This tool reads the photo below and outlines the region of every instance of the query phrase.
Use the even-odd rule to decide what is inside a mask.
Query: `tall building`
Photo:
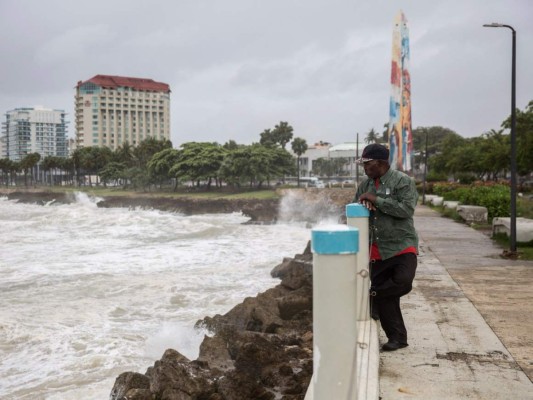
[[[113,150],[127,142],[131,145],[136,145],[148,137],[153,137],[159,140],[170,139],[170,88],[168,84],[147,79],[102,75],[97,75],[86,81],[79,81],[76,87],[75,105],[76,121],[76,147],[105,146]]]
[[[8,158],[14,161],[19,161],[24,158],[27,154],[34,153],[39,153],[42,159],[47,156],[67,157],[67,142],[66,127],[67,123],[65,119],[66,114],[64,110],[57,110],[40,107],[32,108],[17,108],[7,112],[5,115],[6,119],[2,124],[2,158]]]

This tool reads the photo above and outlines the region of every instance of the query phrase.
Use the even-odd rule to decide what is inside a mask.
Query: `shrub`
[[[456,180],[462,184],[471,184],[475,182],[476,181],[476,177],[474,175],[465,173],[461,173],[456,176]]]
[[[446,181],[448,177],[447,174],[443,173],[441,173],[429,172],[426,177],[426,181],[429,182],[435,182],[442,181]]]
[[[508,187],[503,185],[485,185],[473,184],[475,185],[457,187],[456,189],[445,191],[441,194],[445,200],[452,200],[459,201],[463,204],[482,206],[487,207],[489,220],[491,220],[495,217],[508,217],[510,214],[510,191]]]
[[[460,185],[456,183],[440,182],[433,184],[433,194],[435,194],[439,196],[444,196],[444,194],[455,190],[460,187]]]

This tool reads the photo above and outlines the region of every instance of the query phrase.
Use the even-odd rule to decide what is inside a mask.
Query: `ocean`
[[[205,332],[194,330],[194,323],[205,316],[225,313],[248,296],[254,296],[280,282],[270,276],[270,270],[285,258],[303,251],[310,237],[310,228],[303,222],[279,222],[273,225],[245,225],[247,218],[239,214],[210,214],[189,216],[153,210],[96,207],[97,199],[78,193],[76,202],[68,205],[31,205],[0,199],[0,399],[52,400],[107,399],[117,376],[124,371],[144,372],[170,347],[195,360]]]

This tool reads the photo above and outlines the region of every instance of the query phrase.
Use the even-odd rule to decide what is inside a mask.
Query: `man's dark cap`
[[[358,160],[360,163],[372,160],[389,160],[389,150],[385,146],[378,144],[374,143],[366,146],[363,151],[361,158]]]

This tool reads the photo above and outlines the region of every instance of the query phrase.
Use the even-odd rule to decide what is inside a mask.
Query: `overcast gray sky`
[[[282,121],[290,122],[296,136],[305,138],[309,144],[322,140],[337,143],[355,140],[356,131],[363,137],[372,127],[380,132],[388,117],[393,19],[400,9],[404,10],[410,29],[413,127],[441,125],[466,137],[477,136],[492,129],[499,129],[501,122],[510,115],[511,81],[511,31],[503,28],[481,28],[484,23],[499,22],[511,25],[517,30],[517,107],[523,109],[533,97],[533,0],[181,0],[93,0],[84,2],[68,0],[0,0],[1,69],[0,110],[2,114],[13,108],[39,105],[66,110],[70,121],[69,136],[74,137],[74,95],[77,82],[101,74],[151,78],[171,86],[171,138],[175,148],[186,141],[215,141],[223,143],[231,139],[246,144],[258,141],[260,133]]]

